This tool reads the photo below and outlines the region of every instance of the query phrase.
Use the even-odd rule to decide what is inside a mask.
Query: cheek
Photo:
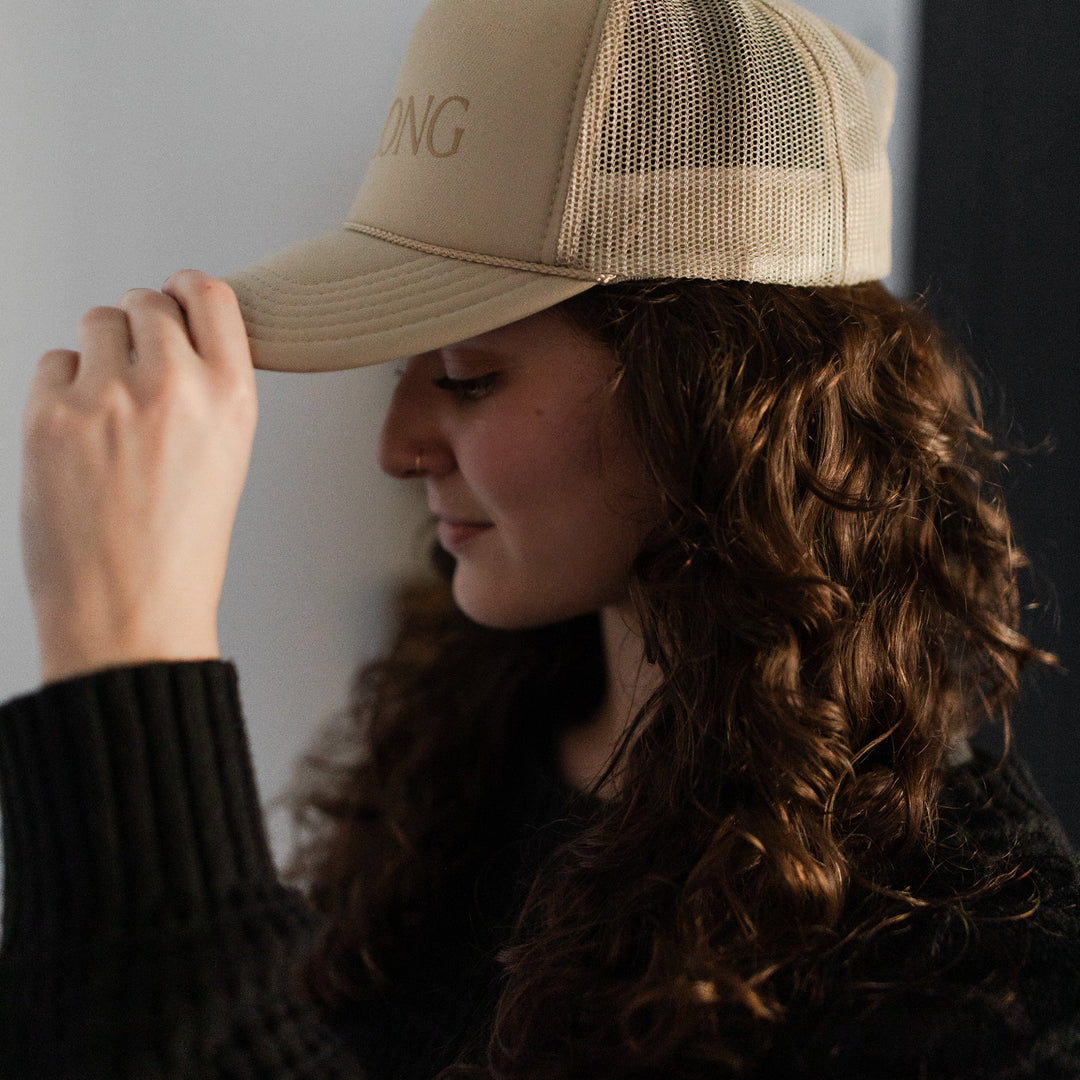
[[[600,470],[599,445],[595,425],[590,426],[588,417],[552,406],[547,408],[536,407],[501,416],[499,423],[475,431],[467,446],[458,448],[458,464],[473,491],[491,501],[491,511],[519,515],[573,499],[585,490],[598,488]]]
[[[467,442],[457,447],[458,464],[469,487],[516,546],[555,548],[571,541],[577,550],[588,549],[590,537],[600,548],[611,548],[614,532],[621,538],[641,536],[640,522],[647,500],[644,496],[644,472],[628,440],[621,434],[611,404],[594,383],[584,388],[574,385],[565,388],[565,395],[503,411],[496,420],[474,427]]]
[[[489,504],[489,509],[495,514],[515,510],[528,505],[535,497],[535,492],[543,479],[544,453],[531,432],[516,427],[506,428],[475,440],[458,454],[458,463],[471,489]]]

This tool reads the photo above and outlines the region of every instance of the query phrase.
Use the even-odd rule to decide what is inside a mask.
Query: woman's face
[[[408,359],[383,424],[379,455],[383,471],[400,478],[423,477],[430,509],[438,520],[439,543],[457,559],[452,588],[459,607],[474,620],[491,627],[517,628],[547,624],[625,601],[628,568],[648,527],[653,499],[642,467],[623,430],[611,388],[616,365],[609,349],[588,339],[553,309],[458,344]]]

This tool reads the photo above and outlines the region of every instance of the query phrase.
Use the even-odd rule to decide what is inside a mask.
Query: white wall
[[[19,414],[33,364],[47,347],[74,347],[78,315],[136,285],[158,286],[171,271],[190,265],[221,275],[289,243],[337,226],[347,210],[383,120],[400,55],[423,0],[307,0],[301,5],[252,0],[190,0],[172,5],[125,0],[64,4],[0,2],[0,463],[0,698],[29,690],[36,684],[36,657],[18,547]],[[223,649],[240,667],[259,781],[267,797],[284,783],[290,762],[316,722],[342,704],[356,661],[376,651],[387,584],[416,557],[417,501],[373,466],[374,441],[391,373],[383,369],[311,377],[259,374],[260,423],[252,469],[237,525],[221,623]],[[833,19],[890,58],[900,71],[903,99],[894,151],[898,219],[895,288],[904,289],[909,247],[915,0],[814,0],[806,5]]]

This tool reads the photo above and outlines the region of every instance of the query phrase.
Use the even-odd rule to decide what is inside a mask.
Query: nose
[[[390,476],[401,479],[410,479],[443,474],[454,469],[454,458],[440,421],[440,395],[431,378],[424,370],[423,357],[416,357],[408,362],[391,398],[382,426],[378,446],[378,462],[381,469]]]

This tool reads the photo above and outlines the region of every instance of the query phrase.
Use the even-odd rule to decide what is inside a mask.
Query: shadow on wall
[[[1076,358],[1080,333],[1080,221],[1075,207],[1080,181],[1080,38],[1074,4],[1034,4],[1005,0],[937,0],[926,6],[923,30],[921,127],[918,169],[914,285],[927,293],[930,307],[974,358],[983,374],[989,418],[1010,443],[1050,448],[1013,457],[1008,495],[1020,541],[1033,563],[1034,594],[1042,609],[1029,613],[1027,629],[1038,645],[1058,653],[1065,672],[1030,679],[1014,719],[1017,743],[1075,843],[1080,840],[1080,793],[1076,781],[1080,760],[1080,569],[1076,563],[1080,540],[1080,441],[1075,409],[1080,397],[1080,370]]]

